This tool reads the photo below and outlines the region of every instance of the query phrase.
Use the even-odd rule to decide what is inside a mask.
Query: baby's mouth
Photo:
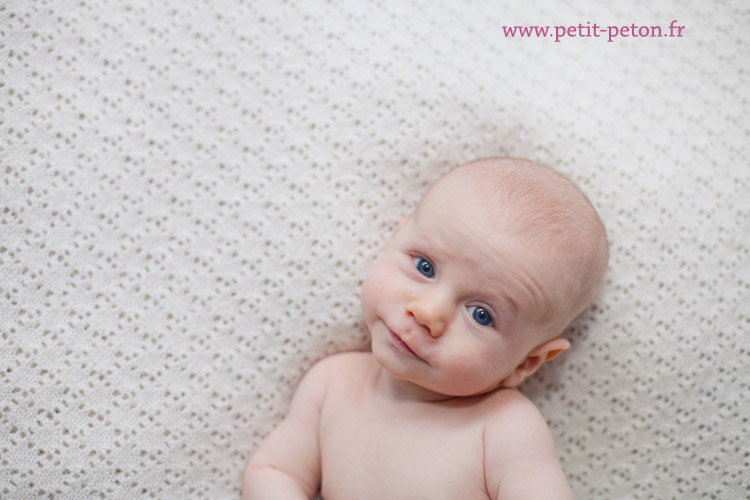
[[[413,355],[418,359],[424,362],[424,361],[416,352],[412,350],[408,344],[402,340],[400,336],[399,336],[391,330],[389,328],[389,333],[394,344]]]

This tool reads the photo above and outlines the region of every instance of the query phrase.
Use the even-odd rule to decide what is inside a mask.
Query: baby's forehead
[[[569,179],[557,171],[529,161],[504,158],[491,158],[461,166],[442,177],[429,191],[421,203],[426,210],[436,202],[465,210],[468,206],[477,214],[482,213],[481,219],[489,230],[498,234],[500,239],[510,236],[538,257],[558,283],[562,283],[571,310],[579,311],[590,301],[601,286],[606,272],[609,253],[605,228],[594,207],[584,193]]]
[[[419,203],[415,212],[437,218],[450,216],[452,212],[459,211],[466,214],[469,223],[482,221],[488,231],[512,231],[520,236],[524,235],[531,236],[540,234],[547,229],[554,229],[553,224],[560,221],[559,212],[565,201],[553,192],[546,192],[543,188],[531,185],[520,187],[503,185],[492,178],[484,179],[474,176],[449,174],[432,186]]]
[[[506,163],[481,162],[460,167],[446,175],[433,185],[420,203],[417,211],[427,213],[432,219],[449,218],[451,211],[463,214],[466,224],[475,225],[480,224],[491,238],[482,245],[492,247],[494,242],[504,243],[505,238],[510,237],[548,262],[555,262],[558,269],[569,269],[568,274],[586,276],[593,272],[601,274],[606,267],[606,236],[595,210],[583,193],[567,178],[551,169],[528,162]]]
[[[484,266],[491,264],[507,265],[509,263],[497,258],[507,253],[509,248],[521,249],[534,247],[534,258],[542,255],[544,259],[549,261],[555,259],[560,252],[552,237],[547,235],[544,228],[533,228],[522,220],[514,211],[500,208],[495,200],[490,196],[479,195],[471,189],[466,189],[453,185],[447,190],[443,187],[430,193],[409,218],[414,222],[408,226],[408,233],[417,240],[425,243],[438,256],[453,260],[459,259],[475,267],[483,267],[485,271],[492,271]],[[534,264],[537,260],[531,258],[531,254],[523,251],[515,252],[516,264]]]
[[[518,235],[538,236],[548,232],[554,235],[568,227],[580,226],[579,221],[590,221],[596,214],[585,196],[574,183],[561,174],[551,169],[528,161],[503,159],[499,160],[485,160],[458,167],[441,178],[430,188],[419,205],[447,204],[471,206],[490,220],[495,220],[507,229],[510,225]]]

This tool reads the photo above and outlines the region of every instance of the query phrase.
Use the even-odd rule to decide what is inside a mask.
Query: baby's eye
[[[468,309],[473,319],[479,324],[483,326],[489,326],[492,324],[492,320],[491,316],[488,311],[481,307],[475,306],[469,306]]]
[[[418,257],[414,257],[413,261],[417,270],[423,275],[428,278],[434,277],[434,268],[432,264],[424,258]]]

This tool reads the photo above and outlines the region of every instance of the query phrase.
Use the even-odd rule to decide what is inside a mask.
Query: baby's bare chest
[[[432,411],[407,406],[403,408],[377,406],[370,401],[358,406],[340,405],[323,409],[320,429],[322,469],[322,495],[325,500],[352,499],[431,499],[487,499],[484,480],[483,461],[482,427],[475,419],[467,418],[467,412],[460,409],[444,408]]]

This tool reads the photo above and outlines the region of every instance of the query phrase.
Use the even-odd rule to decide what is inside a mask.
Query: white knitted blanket
[[[704,498],[741,499],[750,496],[748,417],[750,413],[750,85],[749,8],[744,0],[711,1],[491,1],[7,0],[0,4],[0,498],[238,498],[242,468],[260,441],[282,419],[300,375],[319,358],[338,351],[368,348],[357,299],[362,278],[396,226],[428,185],[453,166],[478,157],[504,155],[529,158],[557,168],[577,181],[601,212],[611,238],[611,268],[603,292],[566,333],[574,347],[522,387],[548,418],[564,469],[578,498],[631,499]]]

